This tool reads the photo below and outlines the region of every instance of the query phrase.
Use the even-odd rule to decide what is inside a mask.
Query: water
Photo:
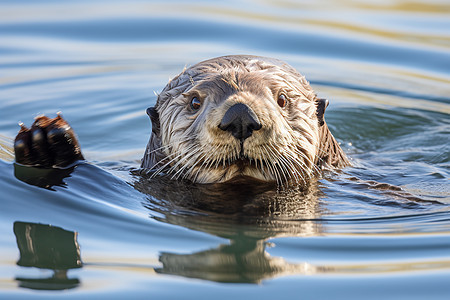
[[[448,299],[450,295],[450,186],[449,182],[450,42],[450,5],[445,1],[361,1],[252,1],[121,1],[1,1],[0,8],[0,184],[2,208],[0,212],[0,299],[65,297],[70,298],[101,298],[210,299],[240,298],[369,299]],[[138,166],[150,133],[150,123],[144,111],[156,101],[156,93],[185,66],[212,57],[229,54],[253,54],[284,59],[305,75],[320,96],[331,100],[325,119],[354,164],[339,173],[327,173],[306,192],[292,191],[281,193],[256,185],[246,191],[230,186],[207,188],[162,179],[152,180],[133,175],[129,170]],[[53,115],[60,110],[76,131],[88,162],[77,166],[71,173],[50,175],[56,181],[49,190],[25,182],[30,171],[14,167],[10,149],[20,121],[29,124],[38,113]],[[33,241],[34,254],[27,250]]]

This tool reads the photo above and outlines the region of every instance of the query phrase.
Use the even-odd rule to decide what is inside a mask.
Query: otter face
[[[162,172],[169,174],[174,178],[186,178],[192,181],[202,183],[223,182],[239,176],[248,176],[265,181],[275,181],[280,185],[291,182],[304,185],[317,168],[321,116],[317,114],[319,101],[305,79],[293,69],[282,62],[247,56],[229,56],[206,61],[187,69],[170,82],[159,96],[156,106],[149,111],[153,124],[153,132],[141,167],[156,170],[155,174]]]

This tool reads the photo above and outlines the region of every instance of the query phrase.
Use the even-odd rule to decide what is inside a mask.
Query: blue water
[[[450,6],[447,1],[356,1],[0,1],[0,10],[0,272],[0,299],[92,298],[219,299],[233,298],[286,299],[450,299],[450,142]],[[341,172],[328,172],[308,191],[241,191],[225,186],[215,190],[183,183],[137,176],[130,171],[138,166],[152,128],[144,110],[155,103],[157,92],[185,67],[208,58],[230,54],[249,54],[267,56],[285,60],[306,76],[319,96],[331,100],[325,117],[330,128],[353,163]],[[53,115],[60,110],[78,134],[86,161],[48,189],[27,183],[22,174],[56,178],[55,174],[46,175],[14,166],[11,145],[20,121],[29,125],[37,114]]]

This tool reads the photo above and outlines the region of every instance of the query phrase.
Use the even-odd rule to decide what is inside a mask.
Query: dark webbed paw
[[[75,135],[69,124],[59,115],[52,119],[45,116],[40,116],[36,118],[34,123],[29,129],[22,124],[20,130],[15,139],[14,147],[16,162],[23,165],[47,167],[64,167],[84,158],[81,152],[79,144]]]

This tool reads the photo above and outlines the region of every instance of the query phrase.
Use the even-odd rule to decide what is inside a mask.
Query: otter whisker
[[[196,176],[198,176],[200,170],[205,169],[210,169],[214,163],[214,160],[212,159],[214,156],[214,152],[216,152],[217,146],[216,149],[215,149],[209,153],[208,157],[204,160],[202,164],[199,168],[198,173],[197,171]],[[215,168],[217,169],[219,164],[221,161],[221,160],[225,161],[225,156],[222,154],[221,153],[222,157],[216,158],[216,163]],[[225,166],[224,167],[225,169]]]
[[[212,158],[215,154],[216,155],[218,148],[217,146],[214,146],[214,148],[210,150],[207,157],[202,163],[201,167],[207,169],[211,168],[214,163],[215,163],[215,168],[217,169],[222,159],[220,156],[214,160],[210,158]],[[224,155],[222,154],[221,154],[222,156]]]
[[[288,178],[287,180],[285,173],[286,174],[285,170],[283,170],[284,166],[284,164],[280,163],[280,157],[282,157],[281,153],[279,153],[279,151],[274,149],[273,147],[267,147],[268,151],[272,153],[273,157],[277,157],[275,164],[278,164],[280,169],[281,175],[283,175],[283,176],[285,180],[284,182],[288,182]],[[281,181],[281,177],[280,175],[280,179]],[[276,153],[273,152],[276,151]]]
[[[188,177],[188,176],[193,177],[194,177],[193,180],[196,180],[206,160],[207,162],[210,157],[211,157],[212,153],[210,152],[204,152],[202,149],[198,152],[203,153],[201,156],[196,158],[196,160],[185,174],[183,177],[184,178]],[[193,176],[192,176],[192,172],[196,167],[198,168],[196,174]],[[200,163],[202,164],[200,166],[196,166]]]
[[[285,155],[285,153],[282,154],[284,155],[280,155],[280,160],[283,164],[283,170],[286,174],[287,175],[292,175],[292,177],[288,176],[289,178],[293,178],[296,183],[299,184],[298,177],[299,171],[295,166],[292,161],[288,159]],[[288,184],[288,182],[286,182],[286,187]]]
[[[261,167],[262,172],[265,177],[265,178],[269,175],[266,175],[270,172],[268,168],[266,166],[267,170],[265,170],[263,159],[260,155],[259,159]]]
[[[280,149],[273,144],[275,143],[270,142],[269,144],[273,150],[274,151],[276,151],[276,154],[279,160],[282,167],[283,174],[286,179],[287,182],[288,180],[286,175],[290,174],[295,176],[294,177],[295,180],[298,184],[298,177],[294,175],[299,172],[293,163],[297,163],[290,152],[290,147],[283,147],[285,151],[284,150],[282,154],[278,149]],[[291,159],[290,159],[285,155],[290,155]],[[303,170],[303,167],[299,169]]]
[[[312,160],[312,159],[308,157],[301,151],[297,148],[296,150],[295,148],[295,153],[300,156],[308,162],[310,163],[312,169],[313,168],[314,170],[314,167],[316,171],[320,171],[316,165]],[[310,174],[310,178],[312,175],[313,174]],[[306,168],[306,165],[305,166]]]
[[[215,154],[214,155],[214,151],[208,152],[210,153],[205,153],[201,160],[198,161],[202,163],[199,165],[197,170],[194,176],[195,179],[197,179],[200,173],[206,169],[206,170],[210,168],[214,162],[215,161],[211,159]],[[207,154],[206,158],[205,156]]]
[[[253,161],[254,160],[255,164],[255,168],[258,169],[258,159],[256,158],[252,160]]]
[[[266,178],[269,180],[273,180],[275,176],[275,179],[278,183],[277,177],[274,171],[270,162],[271,161],[269,157],[267,159],[263,159],[261,156],[260,160],[261,166],[262,166],[265,178]],[[267,155],[267,154],[268,153],[264,154]],[[266,167],[264,168],[264,165]],[[264,146],[263,149],[264,151]]]
[[[302,180],[304,184],[306,184],[306,180],[305,179],[302,175],[302,173],[306,173],[305,166],[304,162],[298,159],[298,157],[294,157],[293,153],[290,152],[292,151],[287,151],[286,153],[291,159],[290,161],[292,165],[292,167],[295,171],[293,173],[294,175],[298,175],[294,177],[296,177],[296,182],[299,183],[298,181],[298,177]]]
[[[192,171],[196,166],[204,157],[207,154],[200,151],[200,155],[196,152],[189,156],[188,160],[180,169],[177,173],[178,173],[177,177],[178,179],[180,176],[184,176],[182,178],[184,179],[190,176],[190,175]]]
[[[194,178],[198,178],[199,174],[204,170],[209,168],[208,165],[212,164],[211,157],[212,159],[213,154],[210,152],[204,152],[203,154],[195,163],[189,170],[188,173],[192,173],[195,168],[197,168],[196,172],[193,175]]]
[[[175,171],[179,166],[179,165],[183,165],[178,169],[175,174],[172,175],[171,179],[178,178],[186,168],[186,167],[190,165],[189,162],[191,160],[195,158],[197,154],[196,152],[192,151],[193,149],[194,151],[195,146],[193,146],[187,149],[188,154],[180,159],[175,165],[170,168],[171,172]]]
[[[166,168],[169,165],[178,158],[176,157],[174,158],[168,161],[168,162],[163,165],[162,166],[152,170],[153,172],[153,173],[150,178],[153,178],[162,173]],[[164,160],[160,162],[163,163],[166,161]],[[179,154],[180,157],[183,154]]]
[[[154,165],[152,166],[152,170],[155,171],[162,169],[163,169],[166,163],[166,162],[170,162],[171,161],[170,157],[176,154],[174,153],[175,154],[170,154],[168,155],[162,160],[158,162]],[[158,165],[162,165],[163,166],[158,166]]]
[[[188,153],[196,146],[194,145],[191,146],[186,149],[181,149],[167,155],[166,159],[159,162],[153,167],[158,166],[158,164],[163,164],[161,167],[157,168],[152,176],[153,177],[154,177],[161,173],[164,169],[175,161],[179,159],[179,160],[176,165],[177,165],[184,159],[188,157],[183,156],[185,151],[186,152]],[[174,148],[172,147],[177,146],[178,146],[186,143],[195,139],[186,139],[182,141],[177,143],[171,143],[165,146],[160,147],[160,149]],[[170,173],[177,167],[173,166],[166,171]],[[168,160],[167,159],[171,157],[173,157],[172,159]]]
[[[285,154],[291,158],[289,160],[292,165],[292,168],[296,170],[295,173],[298,174],[304,183],[306,183],[306,181],[302,174],[308,174],[308,167],[306,164],[301,158],[305,159],[303,153],[298,153],[298,152],[295,147],[285,147],[290,151],[285,151]]]
[[[284,156],[284,152],[282,155],[280,152],[279,157],[281,164],[282,162],[283,169],[283,173],[286,174],[285,177],[289,174],[291,174],[296,182],[297,183],[298,183],[298,179],[296,175],[297,171],[298,172],[294,166],[291,160]],[[286,181],[287,183],[287,180]]]
[[[271,171],[277,182],[277,185],[280,185],[281,181],[280,175],[277,170],[273,163],[274,159],[270,157],[268,150],[266,145],[265,144],[263,148],[262,148],[265,152],[267,156],[269,159],[267,160],[268,164],[268,166],[271,170]]]
[[[181,157],[183,157],[184,153],[185,152],[179,151],[176,152],[168,155],[168,157],[175,155],[175,157],[174,157],[166,162],[166,163],[157,169],[155,171],[152,175],[151,178],[153,178],[159,174],[168,166]],[[164,161],[160,161],[163,163],[164,163]]]
[[[150,151],[146,150],[145,155],[148,156],[149,156],[154,153],[159,151],[163,151],[172,147],[176,144],[174,143],[169,143],[169,144],[156,148]],[[162,162],[159,162],[153,166],[153,168],[157,165],[161,163]],[[170,156],[170,153],[169,155],[166,156]]]
[[[172,176],[171,179],[179,179],[182,175],[184,179],[186,176],[186,172],[185,172],[188,167],[191,167],[190,161],[192,161],[193,160],[195,156],[193,155],[188,155],[190,156],[186,157],[187,162],[182,165],[181,166]]]
[[[185,162],[187,162],[191,159],[197,154],[194,150],[196,147],[196,145],[195,144],[185,149],[183,149],[183,152],[186,153],[185,156],[178,160],[176,164],[171,167],[171,168],[173,171],[177,169],[179,165]]]
[[[150,151],[146,150],[145,155],[149,156],[150,155],[154,153],[159,151],[163,151],[178,144],[184,144],[189,142],[195,140],[194,138],[189,138],[191,139],[186,139],[180,142],[175,143],[175,142],[170,143],[154,149]]]
[[[158,151],[164,150],[170,147],[172,145],[165,145],[154,149],[150,151],[148,151],[147,150],[146,155],[148,155],[152,154]]]
[[[261,152],[268,158],[264,160],[266,165],[267,171],[268,174],[272,177],[276,177],[276,176],[273,171],[273,170],[269,164],[270,164],[270,157],[269,159],[268,154],[265,148],[267,147],[265,145],[261,145]],[[261,158],[261,163],[263,163],[263,161]]]

